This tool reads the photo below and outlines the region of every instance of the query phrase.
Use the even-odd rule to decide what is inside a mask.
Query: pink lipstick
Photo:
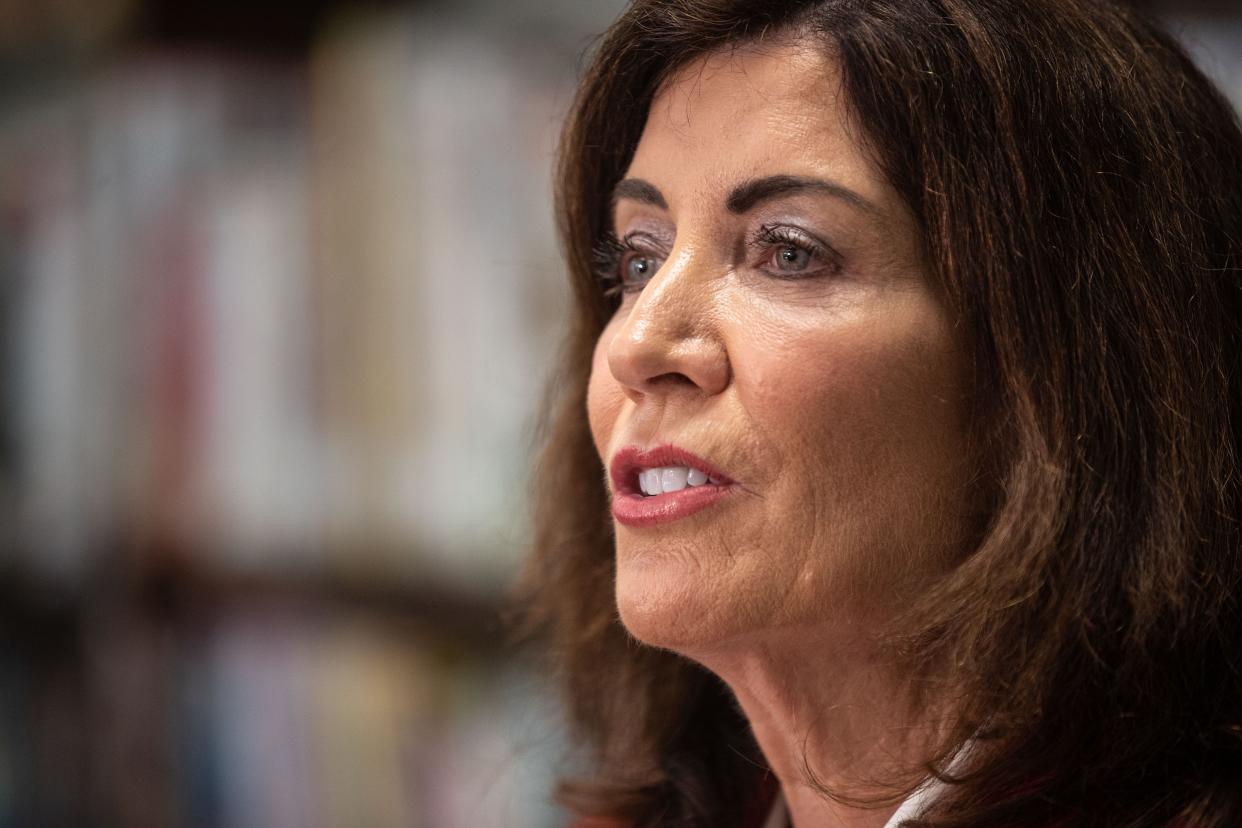
[[[690,516],[729,495],[736,487],[735,482],[714,466],[696,455],[666,443],[644,451],[635,446],[627,446],[615,454],[610,465],[610,473],[613,485],[612,514],[619,523],[633,527],[646,527],[674,521]],[[645,472],[646,480],[639,479]]]

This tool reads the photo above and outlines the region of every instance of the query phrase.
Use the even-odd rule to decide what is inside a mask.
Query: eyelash
[[[628,284],[622,276],[621,268],[627,263],[629,254],[634,254],[651,258],[659,258],[659,254],[639,247],[636,243],[639,238],[651,239],[647,234],[637,232],[628,234],[620,239],[613,233],[607,232],[596,245],[593,253],[594,269],[597,277],[604,287],[603,294],[605,298],[611,299],[626,293],[640,292],[642,285]]]
[[[820,263],[820,268],[795,274],[782,275],[778,272],[770,273],[776,278],[792,281],[809,278],[815,275],[834,276],[841,271],[840,257],[834,250],[804,231],[787,225],[766,224],[759,227],[752,236],[749,243],[754,249],[771,248],[774,254],[782,248],[791,247],[806,252],[811,257],[811,261]]]
[[[612,299],[627,293],[640,292],[644,284],[630,284],[624,280],[621,269],[628,261],[631,254],[653,259],[662,258],[648,234],[637,232],[628,234],[620,239],[613,233],[607,232],[593,249],[594,272],[604,288],[603,297]],[[786,225],[766,224],[758,228],[748,240],[748,247],[755,249],[772,248],[773,256],[782,248],[793,247],[808,254],[813,262],[823,263],[821,267],[811,271],[785,275],[773,270],[768,271],[773,278],[794,281],[822,274],[830,276],[841,271],[840,257],[830,248],[803,231]],[[640,239],[647,239],[652,248],[640,247],[636,242]]]

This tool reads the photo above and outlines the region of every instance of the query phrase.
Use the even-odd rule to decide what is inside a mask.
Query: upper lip
[[[638,492],[638,475],[641,470],[664,466],[685,466],[695,468],[720,481],[721,486],[732,482],[726,474],[712,464],[693,453],[670,444],[661,444],[645,450],[633,445],[621,448],[613,456],[610,466],[610,473],[614,492],[621,494]]]

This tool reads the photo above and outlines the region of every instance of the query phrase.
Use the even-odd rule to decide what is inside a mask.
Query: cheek
[[[962,358],[954,348],[947,322],[928,302],[892,303],[884,314],[870,313],[813,327],[787,325],[784,334],[768,338],[762,353],[757,353],[750,391],[754,406],[786,426],[799,443],[836,455],[836,466],[848,457],[865,461],[866,466],[882,460],[895,460],[894,451],[915,461],[924,450],[960,440],[964,427],[966,392]],[[796,361],[788,359],[790,353],[800,355]]]
[[[587,408],[590,430],[598,454],[605,462],[625,396],[619,384],[612,375],[608,365],[607,354],[608,342],[611,338],[611,325],[598,340],[593,354],[592,370],[588,387]]]
[[[918,306],[908,309],[898,305],[882,316],[872,314],[811,329],[787,326],[782,339],[767,340],[753,362],[748,390],[749,406],[757,425],[763,425],[781,454],[785,474],[781,499],[791,504],[805,533],[875,564],[885,554],[920,546],[948,513],[960,509],[954,496],[968,476],[967,403],[961,360],[940,315]],[[796,363],[785,355],[799,354]]]

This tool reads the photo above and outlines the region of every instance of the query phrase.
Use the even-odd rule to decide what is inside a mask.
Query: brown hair
[[[959,719],[926,767],[934,773],[954,747],[986,723],[993,745],[918,824],[929,826],[1222,826],[1242,824],[1242,548],[1239,543],[1242,380],[1237,363],[1242,336],[1242,136],[1233,111],[1170,38],[1128,8],[1094,0],[635,0],[599,43],[562,136],[557,209],[574,290],[575,316],[548,415],[547,443],[539,469],[534,547],[524,579],[531,623],[548,634],[565,678],[573,733],[590,749],[591,773],[561,788],[561,800],[579,812],[618,817],[633,825],[733,826],[764,762],[727,687],[692,662],[633,642],[619,624],[613,598],[613,540],[602,467],[589,435],[584,403],[593,345],[613,311],[592,274],[591,250],[610,224],[610,192],[628,165],[658,86],[676,69],[713,50],[776,35],[810,38],[838,60],[858,135],[919,221],[931,280],[941,288],[973,354],[981,427],[995,465],[995,501],[982,540],[900,622],[893,639],[917,669],[950,664]]]

